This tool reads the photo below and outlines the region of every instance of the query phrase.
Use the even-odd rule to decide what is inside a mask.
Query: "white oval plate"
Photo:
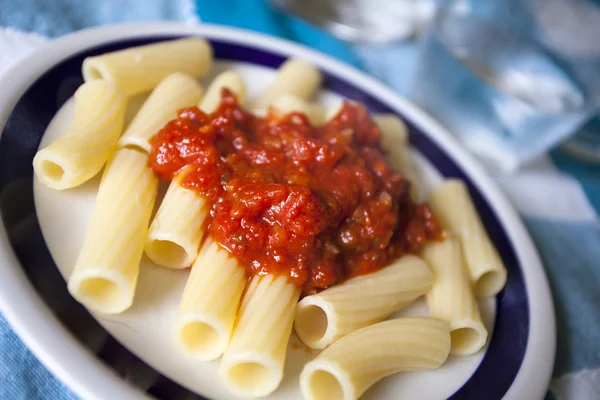
[[[507,287],[497,298],[481,303],[491,338],[486,350],[468,358],[451,358],[439,371],[397,374],[375,385],[364,398],[399,399],[489,398],[530,399],[543,398],[553,365],[555,345],[555,326],[550,292],[537,253],[519,218],[492,181],[437,123],[416,107],[365,75],[332,59],[291,43],[248,32],[215,26],[194,27],[163,23],[125,25],[81,31],[56,41],[21,64],[1,84],[6,94],[0,101],[0,127],[5,125],[0,143],[0,204],[4,217],[0,234],[0,306],[12,325],[42,361],[79,394],[86,398],[131,398],[145,393],[156,397],[183,398],[193,392],[214,399],[236,399],[220,383],[216,375],[217,362],[203,363],[186,359],[175,350],[171,338],[171,328],[187,272],[162,269],[144,259],[134,306],[122,315],[110,316],[94,315],[102,327],[96,325],[84,309],[65,297],[65,282],[57,278],[56,264],[65,277],[69,274],[81,245],[94,204],[97,179],[70,191],[55,192],[35,182],[35,209],[26,206],[31,199],[31,161],[41,140],[42,147],[64,132],[72,111],[72,101],[67,101],[81,80],[79,70],[83,56],[189,34],[204,36],[212,41],[218,61],[212,75],[222,69],[236,69],[246,78],[250,95],[259,93],[271,79],[274,69],[288,56],[297,56],[310,60],[325,73],[325,89],[318,100],[323,106],[331,106],[345,97],[361,101],[374,112],[395,112],[408,122],[417,166],[427,186],[446,176],[460,177],[467,182],[490,235],[498,248],[509,271]],[[297,377],[304,363],[316,355],[303,350],[296,338],[291,339],[283,384],[271,397],[275,399],[299,398]],[[417,304],[401,314],[426,314],[424,304]],[[99,358],[132,383],[127,384],[99,362]],[[20,219],[9,216],[23,214]]]

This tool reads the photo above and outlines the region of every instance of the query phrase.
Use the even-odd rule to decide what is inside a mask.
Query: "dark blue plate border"
[[[42,298],[64,325],[87,347],[123,378],[138,386],[143,391],[157,398],[205,398],[194,394],[166,377],[161,375],[126,349],[106,332],[85,309],[70,297],[42,236],[33,201],[33,173],[31,164],[42,136],[50,120],[82,81],[80,69],[84,57],[124,48],[179,37],[171,35],[140,39],[121,40],[83,51],[64,60],[51,68],[30,86],[16,104],[8,118],[0,140],[0,210],[13,248],[26,274]],[[494,330],[489,347],[479,367],[466,383],[449,398],[453,399],[471,399],[475,398],[502,399],[516,377],[525,354],[529,332],[529,304],[521,266],[506,232],[495,213],[466,173],[407,117],[400,114],[409,125],[411,143],[445,176],[463,179],[468,185],[480,215],[508,270],[508,283],[497,299],[497,311]],[[211,40],[217,58],[235,60],[276,68],[286,59],[285,55],[220,40]],[[334,74],[325,71],[324,87],[347,98],[362,102],[373,112],[397,112],[376,96],[370,94]]]

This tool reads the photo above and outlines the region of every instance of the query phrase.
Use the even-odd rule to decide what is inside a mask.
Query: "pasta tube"
[[[231,71],[226,71],[216,77],[209,86],[205,95],[198,107],[205,113],[213,113],[219,106],[221,101],[222,91],[225,87],[226,88],[236,95],[238,104],[242,105],[245,103],[246,95],[246,87],[242,77],[238,73]]]
[[[181,186],[180,183],[186,173],[185,169],[173,179],[148,232],[145,248],[146,255],[156,263],[165,267],[178,269],[189,267],[196,258],[204,232],[204,222],[209,211],[209,204],[202,196]],[[204,112],[213,112],[220,102],[216,100],[217,93],[219,100],[222,89],[226,87],[235,94],[242,104],[245,96],[245,86],[238,74],[226,72],[220,75],[212,82],[207,91],[207,96],[203,98],[200,107]]]
[[[340,101],[332,107],[328,108],[325,112],[325,121],[329,121],[336,117],[341,110],[342,110],[344,103],[344,101]],[[344,100],[347,101],[353,102],[350,100]]]
[[[251,282],[242,301],[237,322],[230,344],[224,355],[219,371],[220,377],[233,392],[239,395],[249,397],[263,397],[273,392],[281,382],[288,341],[291,333],[295,307],[300,295],[300,289],[288,282],[287,277],[267,275],[254,277]]]
[[[353,278],[341,284],[325,290],[315,295],[307,296],[298,303],[296,311],[295,326],[296,333],[303,342],[311,348],[322,349],[344,336],[356,330],[380,321],[403,308],[427,292],[433,284],[434,277],[429,267],[418,257],[411,255],[406,255],[381,270],[366,275]]]
[[[465,356],[476,353],[485,345],[488,334],[482,322],[479,309],[463,259],[460,243],[456,238],[448,238],[441,242],[431,242],[424,247],[421,254],[424,259],[432,268],[436,277],[435,283],[426,296],[427,303],[431,316],[447,322],[450,328],[451,340],[451,354]]]
[[[174,73],[165,78],[153,91],[134,118],[119,141],[119,147],[131,146],[135,146],[149,153],[151,149],[150,139],[171,120],[176,118],[179,110],[186,107],[195,106],[200,100],[203,94],[203,90],[193,77],[180,73]]]
[[[505,285],[507,277],[507,272],[479,217],[465,185],[462,181],[455,179],[448,179],[437,186],[431,191],[428,201],[431,208],[443,227],[457,234],[460,239],[464,256],[476,296],[481,297],[491,297],[499,293]]]
[[[408,130],[404,122],[394,114],[382,114],[373,114],[373,120],[382,132],[382,144],[387,148],[395,148],[408,145]]]
[[[86,82],[100,79],[117,84],[127,95],[131,95],[151,90],[159,84],[164,78],[176,72],[180,72],[191,75],[195,78],[201,78],[208,73],[212,65],[212,49],[208,42],[201,38],[187,38],[176,40],[166,41],[154,44],[139,46],[86,58],[82,66],[82,74]]]
[[[180,181],[185,175],[185,170],[176,176],[170,184],[168,189],[148,231],[145,247],[146,255],[157,264],[169,268],[180,269],[189,267],[196,258],[204,232],[204,222],[210,209],[210,205],[205,198],[188,189],[181,186]]]
[[[303,99],[289,94],[286,94],[279,97],[271,106],[283,114],[287,114],[293,112],[297,112],[305,114],[312,125],[322,125],[325,121],[324,110],[316,104],[312,104]]]
[[[113,314],[122,312],[132,304],[143,250],[143,242],[158,189],[158,179],[147,165],[149,156],[134,149],[125,148],[115,152],[105,171],[100,185],[95,208],[87,235],[73,271],[68,281],[68,289],[73,297],[88,308],[97,312]]]
[[[450,349],[450,334],[446,322],[427,317],[410,317],[381,322],[361,329],[344,337],[327,348],[315,359],[305,365],[300,377],[300,388],[302,396],[305,400],[356,400],[371,386],[386,376],[402,371],[429,370],[439,368],[447,359]]]
[[[389,155],[388,159],[392,168],[402,173],[411,183],[411,194],[414,199],[420,199],[420,190],[415,172],[411,162],[411,158],[408,141],[408,131],[406,125],[400,118],[393,114],[377,114],[372,117],[374,121],[381,131],[382,137],[382,146],[388,151]]]
[[[285,94],[289,94],[302,99],[308,99],[319,89],[322,79],[322,75],[313,65],[306,61],[298,59],[289,59],[280,66],[274,80],[271,84],[253,103],[253,108],[258,109],[265,109],[281,96]]]
[[[204,243],[201,251],[191,269],[182,298],[175,326],[175,342],[184,354],[203,360],[212,360],[220,357],[227,347],[232,333],[236,315],[247,280],[245,268],[239,265],[235,258],[231,257],[229,252],[208,238]]]
[[[102,169],[116,144],[123,127],[123,121],[126,105],[126,97],[117,87],[109,83],[101,81],[97,81],[83,84],[75,93],[75,112],[71,126],[66,134],[47,147],[39,151],[34,158],[33,163],[35,174],[42,183],[55,190],[61,190],[78,186],[94,176]]]

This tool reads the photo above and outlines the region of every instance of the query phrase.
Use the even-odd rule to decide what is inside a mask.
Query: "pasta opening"
[[[168,267],[175,268],[187,267],[188,257],[187,251],[181,246],[169,240],[153,240],[150,245],[150,247],[147,252],[151,259],[157,264]]]
[[[314,400],[344,400],[344,390],[336,377],[332,374],[326,371],[320,370],[316,370],[311,375],[308,383],[308,387],[310,394],[310,398]]]
[[[40,165],[42,175],[46,177],[47,179],[56,183],[62,180],[65,173],[64,169],[56,163],[49,160],[43,160]]]
[[[202,322],[189,322],[181,330],[180,334],[181,342],[187,350],[193,353],[209,354],[215,352],[220,345],[221,338],[217,331],[211,326]]]
[[[325,335],[328,329],[329,325],[328,317],[324,309],[316,305],[309,305],[305,307],[298,308],[295,318],[296,322],[295,326],[297,333],[303,342],[307,344],[321,340]]]
[[[478,343],[480,338],[480,334],[476,329],[468,327],[464,327],[451,331],[451,344],[452,352],[456,354],[462,354],[471,353],[474,345]]]
[[[231,383],[243,391],[254,396],[261,396],[265,389],[271,386],[271,382],[273,379],[272,373],[268,368],[261,364],[254,362],[243,362],[233,365],[228,372],[228,376]]]
[[[499,271],[489,271],[480,276],[475,285],[475,291],[478,297],[490,297],[496,295],[501,289],[504,284],[503,279],[499,275]]]
[[[81,281],[79,287],[79,291],[82,297],[88,300],[96,305],[96,308],[106,310],[117,309],[122,306],[124,295],[118,285],[113,281],[103,278],[88,278]]]

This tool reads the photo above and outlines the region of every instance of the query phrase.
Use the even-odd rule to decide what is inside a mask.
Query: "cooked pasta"
[[[242,77],[237,73],[233,71],[226,71],[217,76],[210,84],[204,97],[203,97],[199,107],[204,113],[210,113],[217,109],[221,102],[222,89],[226,88],[229,89],[236,97],[239,104],[244,105],[246,98],[246,87]]]
[[[143,250],[144,239],[157,192],[158,180],[148,165],[148,155],[135,149],[124,148],[116,151],[106,168],[99,188],[94,213],[82,248],[73,271],[68,281],[68,289],[72,296],[91,310],[109,314],[122,312],[132,304]]]
[[[308,99],[318,90],[322,80],[321,73],[313,65],[306,61],[298,59],[290,59],[281,65],[274,80],[269,86],[252,104],[252,109],[265,109],[281,96],[287,94],[295,96],[302,99]]]
[[[344,101],[340,101],[333,106],[325,110],[325,120],[328,121],[332,119],[341,111],[344,104]],[[345,100],[352,103],[354,101]]]
[[[235,328],[230,344],[224,355],[219,371],[220,377],[230,390],[239,395],[247,397],[261,397],[272,393],[278,386],[283,376],[283,369],[288,342],[291,332],[295,307],[300,294],[300,289],[288,282],[287,277],[281,276],[265,275],[267,276],[254,276],[243,298]]]
[[[144,249],[147,256],[157,264],[169,268],[180,269],[189,267],[196,258],[204,232],[204,223],[209,211],[210,207],[205,198],[181,186],[180,181],[186,175],[184,170],[171,182],[160,206],[149,228]]]
[[[372,116],[374,121],[380,129],[382,134],[381,142],[383,147],[387,150],[390,156],[388,161],[392,167],[402,173],[411,182],[411,194],[415,200],[420,198],[420,190],[414,169],[411,163],[411,156],[408,141],[408,133],[406,125],[400,118],[393,114],[376,114]]]
[[[117,84],[126,94],[131,95],[151,90],[159,84],[164,78],[176,72],[188,74],[196,78],[200,78],[207,74],[212,65],[212,48],[206,40],[199,38],[187,38],[176,40],[166,41],[154,44],[135,47],[86,58],[82,66],[82,74],[86,82],[100,79]]]
[[[426,245],[421,253],[423,258],[432,268],[436,278],[433,286],[426,296],[429,311],[431,316],[447,322],[450,328],[451,336],[451,354],[465,356],[476,353],[485,345],[488,333],[482,322],[479,309],[463,259],[460,244],[457,238],[447,238],[442,242],[433,242]]]
[[[382,144],[385,149],[393,149],[397,147],[408,145],[408,130],[404,122],[399,117],[394,114],[388,114],[383,113],[379,114],[374,114],[372,117],[374,121],[382,131]],[[390,159],[390,163],[394,161]]]
[[[132,121],[119,141],[119,147],[131,146],[135,146],[149,153],[151,148],[149,140],[168,122],[176,117],[179,110],[183,108],[197,105],[203,94],[203,89],[191,76],[180,73],[175,73],[166,77],[152,92]]]
[[[450,349],[450,334],[446,322],[427,317],[410,317],[381,322],[361,329],[344,337],[327,348],[315,359],[305,365],[300,377],[300,388],[303,398],[307,400],[356,400],[371,386],[386,376],[403,371],[431,370],[440,367],[447,359]]]
[[[200,38],[186,38],[137,47],[86,58],[81,66],[85,82],[75,94],[75,111],[69,132],[36,155],[33,169],[43,183],[59,190],[79,185],[105,167],[88,231],[67,286],[73,297],[92,311],[110,314],[123,312],[132,306],[143,253],[158,266],[189,271],[170,272],[188,276],[172,331],[175,346],[184,356],[207,362],[222,357],[218,372],[221,382],[236,396],[257,398],[271,395],[281,384],[291,328],[308,347],[324,351],[305,365],[300,375],[300,392],[306,400],[355,400],[382,378],[401,371],[436,369],[451,355],[467,356],[484,348],[488,333],[482,321],[476,297],[495,296],[506,283],[505,269],[480,220],[463,182],[447,180],[431,192],[428,204],[418,204],[420,191],[411,161],[407,125],[394,114],[379,114],[370,119],[364,106],[349,100],[327,111],[308,100],[320,89],[322,73],[307,61],[291,58],[281,65],[269,87],[246,106],[246,86],[241,75],[231,70],[218,74],[205,91],[197,81],[210,70],[213,56],[209,42]],[[421,297],[425,296],[431,316],[384,320]],[[171,183],[151,222],[160,178]],[[402,173],[411,184],[411,196],[407,196],[407,182],[390,169]],[[393,260],[397,248],[411,253]],[[283,115],[295,112],[307,115],[286,119]],[[120,138],[125,118],[133,117]]]
[[[65,135],[37,153],[33,161],[34,171],[40,182],[53,189],[60,190],[71,188],[80,185],[98,173],[107,161],[122,131],[123,121],[126,105],[126,97],[117,87],[109,83],[100,81],[83,84],[75,93],[75,111],[71,126]]]
[[[411,255],[406,255],[381,270],[362,276],[357,277],[313,295],[306,297],[299,302],[296,309],[295,328],[296,332],[302,341],[311,348],[322,349],[344,336],[356,330],[380,321],[403,308],[427,292],[431,287],[434,281],[434,277],[429,267],[418,257]]]
[[[185,188],[179,184],[186,174],[185,169],[173,179],[154,219],[150,227],[145,247],[145,251],[149,258],[159,265],[177,269],[190,267],[197,255],[200,243],[204,233],[204,223],[209,211],[209,205],[205,198],[192,191]],[[227,88],[237,96],[239,102],[243,104],[245,96],[245,86],[238,74],[226,72],[220,75],[212,82],[200,104],[200,108],[205,112],[211,113],[220,104],[214,100],[220,97],[223,88]]]
[[[313,125],[320,125],[325,122],[324,110],[319,106],[315,104],[312,104],[305,100],[296,96],[288,94],[284,94],[278,98],[273,102],[272,107],[278,110],[280,113],[285,114],[293,112],[297,112],[305,114]]]
[[[179,348],[184,354],[203,360],[212,360],[221,356],[226,348],[232,333],[239,304],[247,281],[245,269],[228,252],[209,238],[205,241],[199,254],[192,268],[185,287],[175,325],[175,341]]]
[[[431,192],[428,200],[431,208],[438,218],[443,227],[457,234],[460,239],[464,256],[476,296],[481,297],[489,297],[498,294],[506,283],[507,273],[505,268],[481,221],[469,194],[466,186],[462,181],[455,179],[448,179],[435,187]]]

